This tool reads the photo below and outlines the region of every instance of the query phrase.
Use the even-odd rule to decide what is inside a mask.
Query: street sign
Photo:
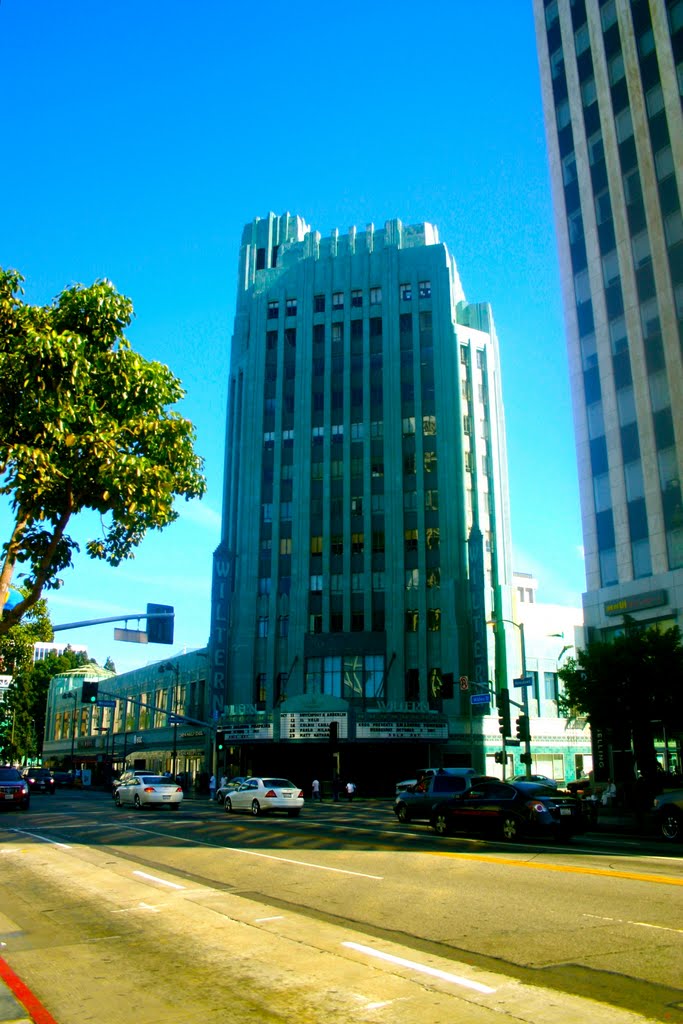
[[[513,679],[513,685],[516,687],[521,687],[530,686],[534,683],[532,677],[528,676],[524,677]]]
[[[468,676],[464,675],[460,677],[459,681],[460,691],[467,691],[469,687],[469,680]]]
[[[489,704],[491,699],[489,693],[479,693],[475,694],[472,694],[470,698],[472,705],[485,704]]]
[[[99,700],[96,702],[96,706],[104,708],[116,708],[116,700]]]
[[[171,714],[168,717],[168,724],[174,725],[179,724],[184,724],[186,718]]]

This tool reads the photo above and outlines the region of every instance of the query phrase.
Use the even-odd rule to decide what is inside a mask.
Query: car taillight
[[[536,813],[545,813],[546,809],[545,805],[539,802],[535,801],[529,801],[527,804],[528,808]]]
[[[268,798],[276,798],[277,794],[276,794],[275,790],[271,789],[270,790],[266,792],[265,797]]]
[[[156,787],[145,787],[144,792],[148,793],[152,793],[156,791],[155,788]]]
[[[303,799],[304,797],[303,791],[301,789],[298,794],[298,798]]]
[[[182,792],[182,787],[177,785],[176,792]]]

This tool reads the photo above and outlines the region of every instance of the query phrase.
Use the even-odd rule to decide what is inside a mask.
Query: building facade
[[[607,638],[623,627],[624,613],[644,623],[683,624],[683,506],[680,489],[683,470],[683,220],[681,214],[681,182],[683,174],[683,3],[673,0],[534,0],[534,7],[564,299],[573,400],[587,578],[584,606],[587,636]]]
[[[372,779],[378,792],[421,764],[472,764],[482,770],[501,741],[490,714],[489,681],[506,686],[508,659],[517,642],[513,626],[508,483],[498,343],[489,306],[466,303],[454,260],[430,223],[407,227],[397,220],[323,238],[298,217],[268,215],[245,228],[240,254],[237,305],[231,355],[222,541],[215,554],[210,651],[214,699],[229,771],[280,770],[305,780],[308,773]]]

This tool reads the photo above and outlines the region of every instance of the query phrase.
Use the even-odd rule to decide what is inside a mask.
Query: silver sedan
[[[145,806],[157,806],[166,805],[177,812],[183,799],[183,789],[169,777],[149,774],[126,779],[116,790],[114,798],[117,807],[129,805],[139,809]]]
[[[225,811],[229,813],[233,811],[248,811],[254,816],[273,811],[284,811],[291,817],[298,816],[304,804],[303,791],[289,780],[275,777],[261,778],[252,777],[247,779],[236,789],[226,794],[224,801]]]

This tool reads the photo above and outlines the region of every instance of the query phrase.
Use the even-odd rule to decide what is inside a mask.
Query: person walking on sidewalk
[[[313,780],[311,790],[312,788],[312,801],[320,801],[322,800],[320,784],[319,780],[317,778]]]
[[[212,774],[209,781],[209,788],[210,800],[215,800],[216,790],[216,778],[214,774]]]
[[[350,781],[346,783],[346,788],[347,798],[350,803],[353,799],[356,789],[355,783]]]

